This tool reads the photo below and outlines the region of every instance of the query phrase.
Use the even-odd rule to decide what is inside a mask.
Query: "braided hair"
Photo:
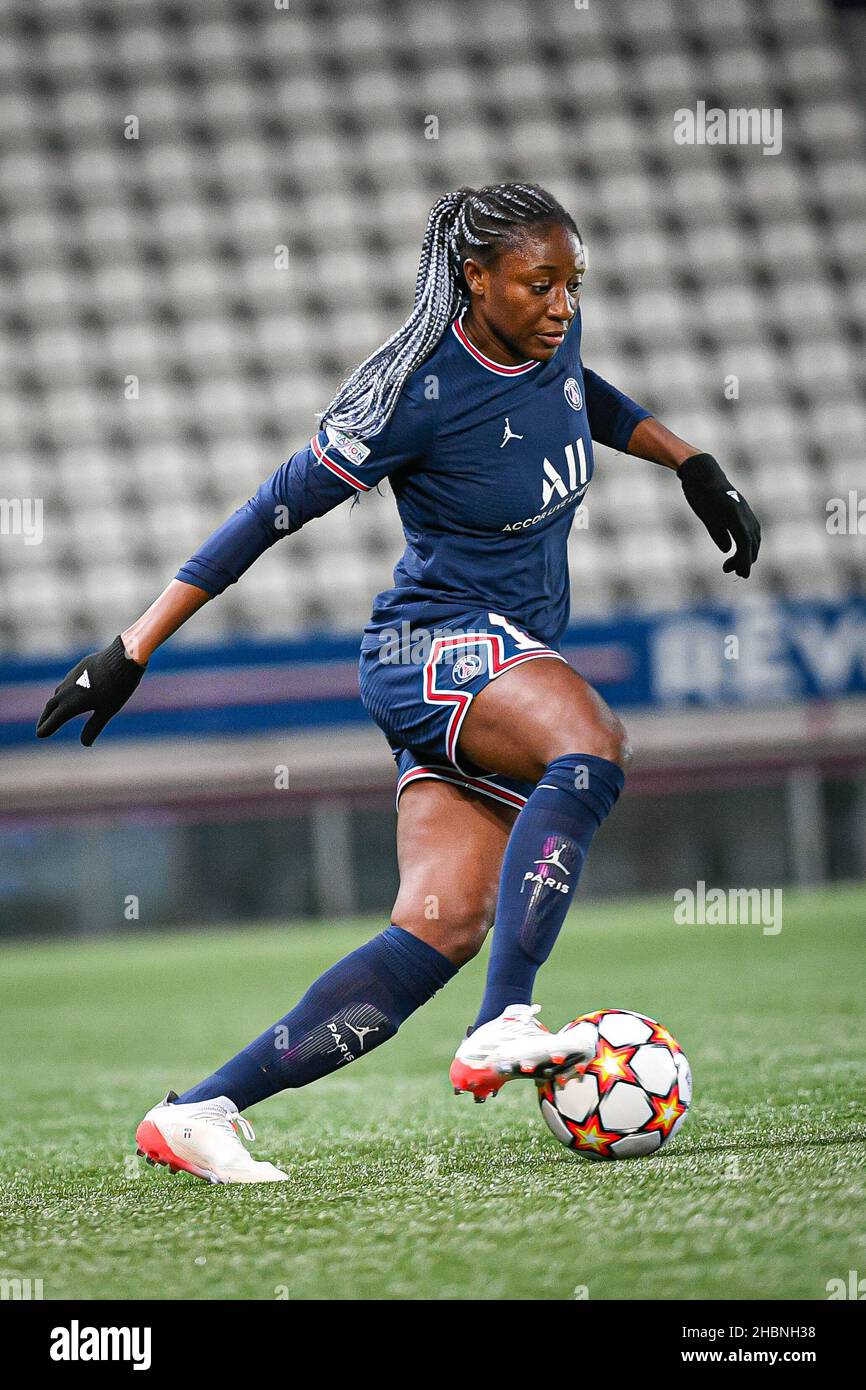
[[[381,431],[392,414],[406,379],[432,352],[469,293],[461,267],[468,256],[485,266],[531,226],[560,224],[581,238],[573,218],[550,193],[532,183],[511,182],[486,186],[477,190],[465,187],[440,197],[429,212],[415,286],[414,306],[408,320],[347,377],[320,418],[323,426],[327,423],[350,434],[368,439]]]

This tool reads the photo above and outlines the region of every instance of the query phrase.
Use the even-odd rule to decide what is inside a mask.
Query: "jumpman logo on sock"
[[[537,864],[548,864],[555,867],[564,873],[570,875],[571,871],[561,862],[560,856],[566,846],[560,846],[545,858],[534,861]]]
[[[368,1034],[378,1032],[380,1027],[367,1026],[361,1025],[355,1026],[348,1022],[348,1020],[344,1020],[344,1025],[350,1029],[355,1034],[358,1039],[359,1045],[359,1050],[363,1051],[365,1038]]]

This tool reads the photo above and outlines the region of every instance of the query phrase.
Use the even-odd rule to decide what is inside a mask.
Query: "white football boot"
[[[252,1127],[230,1099],[224,1096],[200,1102],[175,1104],[176,1093],[170,1091],[165,1099],[148,1112],[136,1129],[137,1152],[152,1163],[168,1166],[172,1173],[182,1170],[210,1183],[267,1183],[288,1180],[288,1175],[268,1162],[254,1160],[239,1139],[238,1128],[250,1142],[255,1136]]]
[[[591,1029],[574,1028],[553,1034],[536,1019],[540,1005],[516,1004],[510,1006],[497,1018],[489,1021],[470,1033],[458,1049],[449,1074],[455,1093],[471,1092],[478,1103],[495,1094],[508,1080],[522,1076],[536,1081],[556,1076],[563,1078],[574,1075],[595,1056],[595,1039]]]

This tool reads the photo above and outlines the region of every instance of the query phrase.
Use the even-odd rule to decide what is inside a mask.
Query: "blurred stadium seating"
[[[0,337],[4,495],[44,496],[49,545],[0,549],[3,647],[29,653],[99,642],[138,612],[210,530],[307,437],[340,377],[406,316],[426,210],[443,188],[520,175],[549,185],[574,210],[591,250],[584,305],[586,360],[724,460],[763,516],[766,544],[751,589],[832,598],[862,581],[853,548],[826,534],[824,500],[853,486],[862,470],[866,219],[865,118],[820,0],[594,3],[580,12],[564,0],[393,5],[381,0],[273,5],[210,0],[204,12],[175,5],[44,2],[14,8],[2,61],[4,334]],[[723,593],[716,555],[663,476],[642,464],[604,459],[590,493],[592,525],[571,542],[576,613],[598,615],[617,605],[664,606]],[[274,552],[184,637],[359,629],[401,546],[395,507],[375,497],[331,515]],[[685,149],[672,141],[672,109],[700,99],[727,105],[772,104],[784,108],[784,157],[763,156],[754,146]],[[739,400],[725,399],[726,377],[738,377]],[[438,117],[438,139],[425,139],[426,116]],[[130,115],[139,120],[138,139],[124,138]],[[277,247],[287,247],[287,269],[276,269]]]

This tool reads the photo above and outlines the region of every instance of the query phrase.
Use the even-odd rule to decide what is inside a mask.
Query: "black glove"
[[[746,579],[758,554],[761,536],[760,524],[738,489],[734,488],[713,456],[702,452],[685,460],[677,471],[688,503],[703,523],[720,550],[729,551],[732,537],[737,549],[723,564],[723,572],[733,572]]]
[[[146,668],[127,656],[122,639],[119,635],[107,649],[84,657],[65,677],[46,704],[38,723],[36,731],[38,737],[48,737],[73,717],[90,711],[94,712],[81,733],[81,743],[88,748],[108,722],[124,705],[138,686]]]

